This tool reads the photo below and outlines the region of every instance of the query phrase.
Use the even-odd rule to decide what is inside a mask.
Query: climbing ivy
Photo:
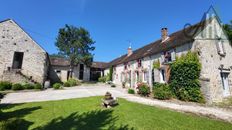
[[[170,85],[174,93],[178,99],[186,101],[200,102],[204,102],[203,96],[200,90],[200,85],[199,80],[201,68],[201,64],[200,62],[197,54],[193,52],[189,52],[185,55],[183,55],[171,64],[171,68]]]

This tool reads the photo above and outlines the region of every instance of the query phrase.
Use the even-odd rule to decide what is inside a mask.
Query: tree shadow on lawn
[[[1,108],[0,113],[0,129],[3,130],[25,130],[29,128],[29,126],[33,124],[33,122],[30,122],[23,119],[22,118],[27,115],[31,113],[36,110],[40,109],[42,108],[38,106],[38,107],[25,108],[19,109],[12,111],[6,112],[2,112],[2,110],[9,109],[10,109],[18,105],[22,105],[20,104],[6,104],[2,105],[1,103],[0,108]]]
[[[112,114],[112,110],[96,110],[94,111],[87,112],[80,114],[76,112],[75,112],[64,118],[63,117],[59,117],[54,119],[50,122],[44,126],[39,127],[34,129],[35,130],[53,130],[51,129],[58,130],[68,130],[72,129],[77,130],[75,129],[82,130],[88,130],[92,129],[97,130],[103,129],[112,130],[134,130],[133,126],[131,129],[128,125],[126,125],[116,126],[115,123],[118,119],[118,117],[113,117]]]

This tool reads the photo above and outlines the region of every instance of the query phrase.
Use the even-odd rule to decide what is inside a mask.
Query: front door
[[[223,94],[225,97],[230,96],[230,92],[229,87],[228,77],[229,73],[221,73],[222,82],[223,88]]]

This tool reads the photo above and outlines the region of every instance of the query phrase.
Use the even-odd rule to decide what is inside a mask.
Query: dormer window
[[[138,67],[139,69],[142,65],[142,62],[140,58],[138,61],[137,59]]]
[[[168,63],[174,61],[176,56],[175,54],[175,50],[170,50],[172,51],[167,51],[163,52],[163,53],[161,57],[162,57],[163,63]]]

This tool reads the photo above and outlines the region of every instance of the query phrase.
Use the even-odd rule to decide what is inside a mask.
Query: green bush
[[[54,83],[56,84],[53,84],[53,88],[56,89],[61,89],[62,84],[58,83]]]
[[[190,52],[189,52],[185,55],[183,55],[174,62],[171,64],[171,68],[170,85],[176,97],[181,100],[187,101],[202,102],[204,101],[203,96],[201,93],[200,89],[199,76],[200,78],[201,65],[198,57],[196,53]]]
[[[144,83],[140,83],[136,85],[139,86],[137,88],[138,90],[138,94],[142,96],[149,96],[150,92],[150,89],[148,85]]]
[[[172,92],[170,86],[168,84],[156,83],[155,83],[153,87],[153,94],[154,98],[162,100],[166,100],[172,98]]]
[[[15,84],[13,84],[12,89],[13,90],[23,90],[24,88],[21,84],[17,83]]]
[[[42,89],[42,85],[38,83],[34,85],[34,89]]]
[[[12,85],[13,84],[7,81],[3,81],[1,82],[0,83],[0,91],[9,90],[11,89]]]
[[[72,79],[72,78],[68,80],[66,84],[66,85],[69,84],[71,86],[69,87],[76,86],[77,86],[81,84],[80,81],[79,81],[75,79]]]
[[[64,87],[70,87],[71,86],[69,82],[65,82],[64,85]]]
[[[135,93],[134,89],[128,89],[128,93],[131,94],[135,94]]]
[[[107,78],[106,76],[102,76],[104,77],[99,77],[98,81],[101,82],[105,83]]]
[[[34,88],[33,84],[31,84],[27,83],[23,85],[24,89],[34,89]]]

